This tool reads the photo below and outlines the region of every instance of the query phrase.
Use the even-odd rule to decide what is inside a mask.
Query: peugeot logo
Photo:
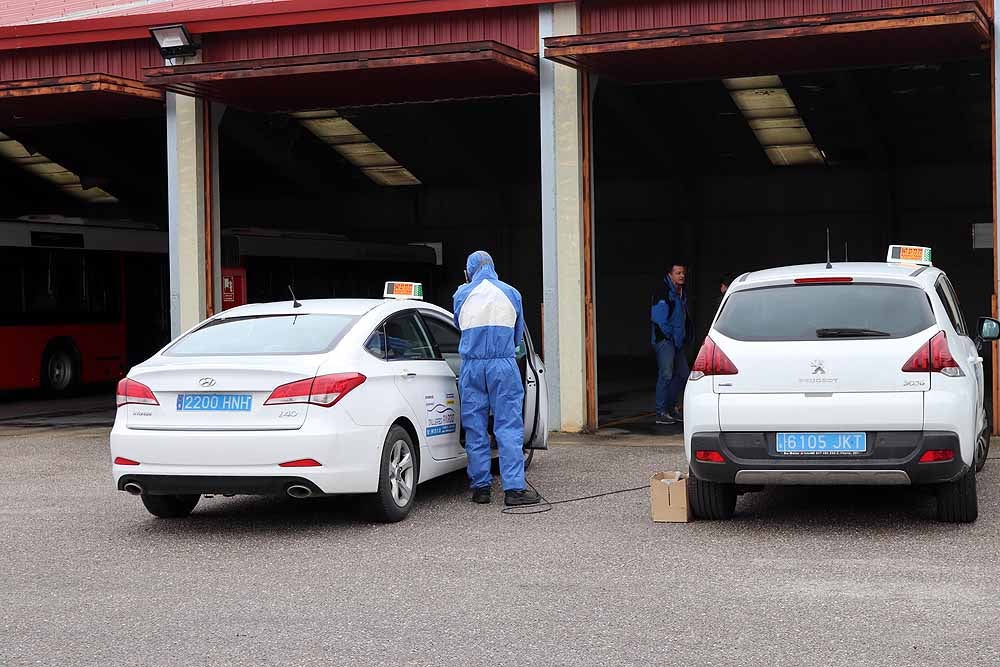
[[[810,365],[813,369],[812,374],[814,375],[821,374],[825,376],[826,372],[824,368],[825,362],[820,360],[812,361]]]
[[[209,377],[205,377],[198,380],[200,386],[206,388],[215,386],[216,382],[214,378]]]

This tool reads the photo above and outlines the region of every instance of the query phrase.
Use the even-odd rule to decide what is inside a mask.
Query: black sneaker
[[[491,487],[485,486],[487,487],[478,487],[473,489],[471,498],[472,502],[479,504],[489,504],[491,501]]]
[[[664,413],[658,413],[656,417],[656,424],[661,425],[668,425],[675,424],[677,420],[673,418],[670,414]]]
[[[527,490],[505,491],[505,505],[510,506],[534,505],[540,503],[540,497],[538,493],[532,489],[525,489]]]
[[[679,409],[675,407],[669,412],[669,416],[674,422],[679,423],[683,423],[683,417]]]

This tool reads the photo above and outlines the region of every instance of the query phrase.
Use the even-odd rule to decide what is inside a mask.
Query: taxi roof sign
[[[423,288],[422,283],[389,281],[385,283],[384,298],[393,299],[410,299],[423,300]]]
[[[925,266],[932,266],[932,253],[931,248],[927,247],[900,245],[890,245],[886,261],[889,263],[904,263]]]

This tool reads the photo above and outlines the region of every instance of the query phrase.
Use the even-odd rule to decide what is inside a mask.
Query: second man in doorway
[[[652,342],[656,356],[658,371],[656,386],[656,423],[661,424],[673,424],[682,421],[682,416],[676,404],[690,372],[683,345],[690,340],[692,329],[689,314],[686,286],[687,280],[687,269],[683,264],[673,263],[669,267],[654,298],[651,313]]]

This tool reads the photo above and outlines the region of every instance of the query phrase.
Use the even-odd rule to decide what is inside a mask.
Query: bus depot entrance
[[[681,14],[628,12],[597,1],[582,8],[582,35],[546,39],[546,56],[583,71],[593,88],[594,222],[596,346],[599,425],[653,430],[654,389],[657,369],[650,342],[649,309],[673,262],[687,266],[689,307],[694,327],[685,351],[692,362],[721,301],[721,286],[730,276],[767,267],[826,261],[828,232],[832,260],[883,261],[890,242],[933,246],[935,263],[952,277],[968,321],[994,311],[992,98],[988,21],[975,3],[860,12],[686,25]],[[992,351],[986,351],[988,375]]]

